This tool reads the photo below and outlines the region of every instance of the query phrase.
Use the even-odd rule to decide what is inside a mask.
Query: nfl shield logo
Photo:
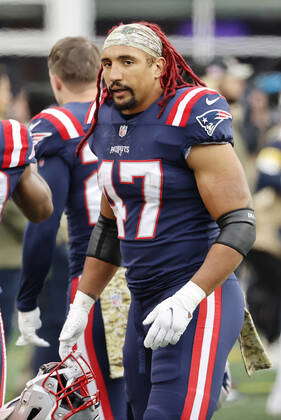
[[[119,129],[119,135],[121,138],[125,136],[126,135],[128,126],[126,125],[121,125]]]

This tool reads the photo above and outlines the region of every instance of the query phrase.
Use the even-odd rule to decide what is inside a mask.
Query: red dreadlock
[[[164,90],[162,100],[158,103],[161,108],[158,118],[161,116],[169,99],[175,95],[178,88],[179,89],[188,86],[198,85],[199,86],[206,86],[206,84],[195,74],[191,68],[184,59],[181,54],[178,53],[161,29],[157,24],[142,21],[138,23],[148,27],[156,33],[162,43],[162,56],[166,59],[166,64],[165,69],[160,79],[161,86]],[[186,82],[183,78],[183,73],[187,73],[189,77],[193,80],[193,84]]]
[[[160,79],[161,86],[164,90],[162,99],[158,104],[161,109],[157,116],[159,119],[165,109],[166,106],[171,97],[175,95],[177,90],[184,87],[196,85],[199,86],[207,86],[193,71],[184,59],[181,54],[177,52],[164,33],[158,25],[144,21],[139,22],[133,22],[149,27],[158,36],[162,43],[162,55],[166,61],[165,69]],[[96,104],[96,108],[94,114],[92,123],[90,128],[78,146],[77,152],[79,153],[84,143],[93,132],[97,122],[99,109],[102,103],[104,103],[109,94],[108,90],[101,87],[102,81],[102,67],[99,71],[97,79],[97,94],[95,102]],[[193,81],[193,83],[189,83],[184,80],[183,75],[185,72]],[[121,25],[124,23],[120,23],[120,24],[111,28],[108,34]]]

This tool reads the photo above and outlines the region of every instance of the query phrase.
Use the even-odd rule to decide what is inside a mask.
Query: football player
[[[52,213],[53,209],[51,191],[46,183],[36,171],[35,166],[34,151],[31,138],[26,127],[14,119],[2,120],[0,123],[0,219],[5,205],[9,198],[12,198],[25,216],[35,224],[49,217]],[[0,314],[0,407],[2,406],[5,397],[6,375],[6,358],[4,334],[1,313]]]
[[[255,219],[249,190],[242,167],[234,151],[231,127],[231,115],[225,99],[215,91],[207,89],[156,24],[144,22],[115,26],[104,42],[98,84],[103,80],[106,86],[97,94],[95,115],[91,129],[85,139],[90,138],[90,147],[100,160],[98,179],[103,192],[100,216],[91,236],[82,275],[76,295],[60,336],[60,356],[65,357],[86,326],[88,312],[113,275],[121,259],[127,268],[126,277],[132,297],[124,349],[124,363],[127,394],[135,420],[184,419],[210,419],[216,407],[222,383],[227,357],[240,332],[243,323],[244,309],[243,296],[234,271],[252,246],[255,236]],[[185,71],[192,83],[187,83],[182,76]]]
[[[32,343],[41,346],[47,346],[47,342],[35,333],[40,326],[40,312],[36,302],[51,264],[56,236],[63,211],[67,213],[69,236],[70,293],[71,301],[74,297],[82,269],[88,242],[93,227],[98,219],[101,195],[97,182],[98,160],[86,143],[78,158],[75,149],[90,126],[95,105],[92,101],[96,94],[96,78],[100,62],[99,51],[93,43],[83,37],[68,37],[60,40],[53,46],[48,58],[48,63],[51,86],[59,106],[52,106],[42,111],[32,119],[30,127],[35,146],[40,173],[48,183],[53,193],[54,213],[49,220],[38,225],[30,223],[25,234],[21,286],[17,301],[17,307],[19,311],[19,327],[21,334],[18,344]],[[111,380],[100,304],[98,301],[91,313],[91,319],[85,335],[78,344],[78,348],[87,356],[95,371],[97,379],[97,387],[100,391],[102,412],[101,418],[125,420],[125,402],[122,376]]]

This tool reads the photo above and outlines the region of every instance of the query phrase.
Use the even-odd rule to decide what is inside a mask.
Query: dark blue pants
[[[135,420],[203,420],[210,419],[215,411],[222,384],[227,357],[237,338],[243,325],[244,313],[244,302],[242,293],[236,278],[232,275],[222,286],[217,288],[208,298],[204,299],[194,313],[193,318],[179,341],[175,346],[169,345],[154,351],[144,348],[143,341],[149,327],[142,327],[142,321],[151,310],[160,302],[177,291],[180,287],[178,286],[145,299],[137,299],[133,298],[130,310],[124,353],[124,360],[126,387],[127,395]]]
[[[8,343],[11,337],[12,328],[13,316],[15,312],[15,302],[17,294],[19,289],[20,279],[20,269],[2,269],[0,272],[0,305],[2,314],[2,318],[4,327],[6,343]]]
[[[59,361],[60,359],[58,351],[59,345],[58,338],[66,317],[66,300],[68,284],[68,279],[69,275],[68,270],[68,262],[67,249],[65,245],[60,245],[55,248],[51,271],[40,295],[38,302],[41,312],[42,327],[37,332],[39,336],[47,340],[52,345],[48,348],[40,347],[34,347],[33,356],[31,360],[31,366],[34,375],[36,375],[40,366],[45,363]]]

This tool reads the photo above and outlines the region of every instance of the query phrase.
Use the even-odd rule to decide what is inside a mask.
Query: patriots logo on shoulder
[[[32,141],[33,139],[33,144],[35,145],[44,139],[51,136],[52,134],[52,132],[38,132],[34,133],[31,133]]]
[[[229,113],[223,110],[219,109],[215,109],[206,112],[196,117],[197,120],[201,126],[206,131],[209,136],[213,136],[212,135],[219,124],[223,121],[227,119],[232,119],[232,115]]]

